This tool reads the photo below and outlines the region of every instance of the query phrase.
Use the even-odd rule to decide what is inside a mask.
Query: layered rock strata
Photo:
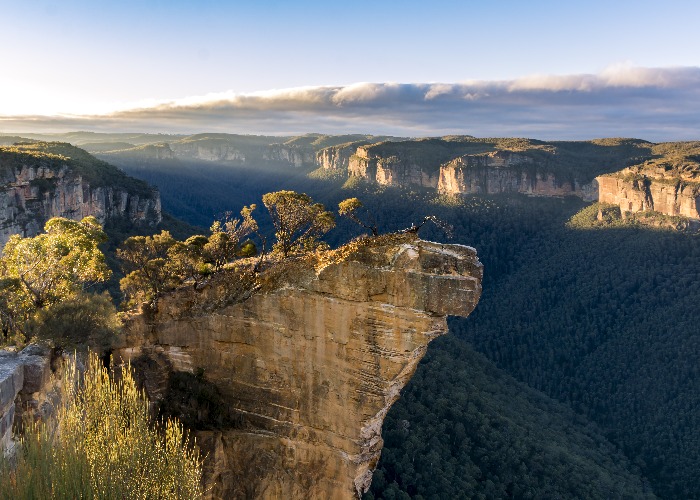
[[[633,174],[629,170],[625,170],[620,173],[608,176],[601,176],[596,179],[599,186],[599,202],[618,205],[622,213],[629,212],[654,211],[671,216],[682,216],[695,219],[700,219],[700,183],[687,181],[680,179],[658,178]]]
[[[448,194],[486,194],[519,193],[535,196],[577,196],[587,201],[594,201],[597,197],[597,187],[596,182],[582,185],[575,180],[558,180],[554,174],[537,172],[531,158],[514,153],[499,151],[486,155],[465,155],[455,159],[440,167],[438,191]]]
[[[224,139],[217,140],[197,141],[184,141],[174,142],[170,144],[174,157],[207,161],[217,161],[238,162],[245,163],[246,159],[246,155],[232,144]]]
[[[434,168],[428,168],[419,161],[395,156],[383,157],[372,153],[370,148],[358,147],[356,152],[348,160],[348,174],[381,185],[399,187],[418,186],[437,189],[441,193],[457,195],[519,193],[535,196],[577,196],[587,201],[597,200],[597,186],[596,182],[583,184],[574,179],[560,179],[552,173],[547,173],[538,168],[531,157],[508,151],[496,151],[486,154],[472,154],[460,156]]]
[[[93,187],[80,176],[73,173],[69,167],[50,168],[28,164],[20,167],[0,169],[3,173],[0,182],[0,245],[4,245],[11,234],[33,236],[42,230],[44,224],[50,217],[64,217],[75,220],[79,220],[87,216],[94,216],[103,224],[109,219],[124,218],[137,225],[145,225],[154,226],[162,220],[160,194],[154,190],[147,196],[141,196],[122,189],[111,187]]]
[[[310,148],[303,148],[291,146],[273,144],[267,147],[266,151],[263,154],[263,160],[288,163],[295,167],[310,167],[315,165],[315,152]]]
[[[343,257],[307,268],[293,264],[294,279],[274,289],[257,292],[245,300],[232,303],[226,298],[226,283],[213,283],[201,290],[182,290],[161,300],[155,313],[138,315],[130,322],[127,346],[116,353],[124,360],[148,358],[151,367],[196,373],[218,390],[229,409],[228,426],[198,433],[200,444],[208,454],[208,480],[211,498],[353,498],[367,490],[382,448],[381,426],[386,413],[412,375],[432,339],[447,332],[447,315],[468,316],[476,305],[481,293],[482,267],[472,247],[425,242],[407,235],[365,243],[341,250]],[[168,398],[164,380],[150,390],[157,396]]]
[[[419,186],[429,188],[437,188],[439,177],[439,169],[433,168],[428,168],[419,161],[411,158],[404,158],[397,156],[381,156],[371,153],[368,147],[360,146],[349,159],[348,168],[348,174],[352,177],[359,177],[377,184],[396,187]]]

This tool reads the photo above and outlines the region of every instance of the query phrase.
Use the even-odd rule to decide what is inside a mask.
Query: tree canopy
[[[332,213],[326,210],[322,204],[316,203],[307,194],[284,190],[263,194],[263,203],[269,211],[274,227],[277,241],[273,248],[286,257],[292,252],[316,246],[320,237],[335,226],[335,219]]]
[[[0,319],[5,337],[12,333],[26,333],[27,321],[39,310],[50,307],[64,300],[75,298],[95,284],[106,281],[111,273],[105,262],[105,258],[98,245],[106,240],[106,236],[95,217],[86,217],[79,222],[63,218],[52,218],[45,224],[45,232],[34,237],[11,236],[4,249],[0,263]]]

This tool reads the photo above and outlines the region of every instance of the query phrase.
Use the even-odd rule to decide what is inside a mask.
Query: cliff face
[[[358,147],[354,155],[349,158],[348,167],[349,176],[359,177],[373,183],[395,187],[415,185],[430,188],[436,188],[439,180],[439,170],[432,168],[427,168],[413,158],[394,155],[385,157],[373,154],[367,147]]]
[[[596,179],[599,185],[599,202],[618,205],[622,213],[627,212],[637,212],[649,210],[672,216],[678,215],[696,219],[700,219],[700,183],[694,182],[689,182],[679,179],[656,178],[649,176],[635,176],[628,169],[617,175],[609,176],[601,176]]]
[[[301,270],[290,284],[265,292],[259,292],[242,302],[227,304],[226,283],[213,283],[202,290],[183,290],[160,301],[154,316],[136,316],[130,324],[128,347],[118,352],[125,359],[151,359],[145,365],[160,367],[159,382],[150,386],[152,395],[167,397],[166,380],[169,371],[198,372],[221,393],[229,412],[229,424],[218,430],[199,432],[199,443],[209,455],[207,467],[212,498],[252,497],[257,498],[352,498],[367,489],[382,448],[381,428],[385,415],[416,368],[431,339],[447,331],[446,315],[467,316],[477,304],[481,290],[482,267],[473,248],[425,242],[407,236],[380,244],[363,244],[331,263]]]
[[[531,158],[514,153],[499,151],[486,155],[466,155],[455,159],[440,167],[439,181],[437,187],[440,192],[450,194],[485,194],[518,193],[537,196],[577,196],[588,201],[597,199],[597,187],[595,183],[581,185],[576,181],[568,180],[560,181],[555,175],[535,172]]]
[[[35,418],[44,418],[50,415],[52,411],[53,394],[57,381],[51,377],[52,372],[50,352],[45,348],[35,345],[30,345],[19,353],[4,350],[0,350],[0,453],[10,453],[14,447],[14,443],[12,434],[13,424],[21,424],[24,415],[27,411]]]
[[[269,161],[285,162],[297,167],[310,167],[315,165],[315,153],[313,149],[309,148],[304,148],[279,144],[273,144],[268,147],[263,155],[263,159]]]
[[[337,146],[333,146],[322,149],[316,153],[316,165],[326,170],[340,171],[347,174],[350,164],[350,159],[355,153],[358,147],[358,144],[354,143],[352,144]]]
[[[4,168],[0,160],[0,170],[2,174],[0,189],[0,244],[4,245],[11,234],[19,234],[23,236],[32,236],[38,233],[49,218],[58,216],[78,220],[90,215],[95,216],[102,224],[111,218],[126,218],[135,224],[155,225],[161,221],[161,206],[159,193],[153,190],[148,197],[116,187],[93,187],[79,175],[75,174],[68,166],[54,167],[47,167],[30,163]]]
[[[507,151],[495,151],[488,154],[474,154],[462,155],[443,164],[436,168],[426,168],[421,162],[414,159],[397,156],[382,157],[374,154],[367,148],[359,147],[354,155],[349,158],[348,167],[349,175],[361,178],[370,182],[390,186],[418,186],[437,189],[440,193],[453,194],[486,194],[519,193],[537,196],[577,196],[588,201],[597,200],[597,186],[595,182],[583,185],[575,180],[558,179],[554,174],[538,172],[531,157]]]
[[[207,140],[205,141],[186,141],[174,142],[169,145],[173,152],[175,158],[193,159],[208,161],[225,161],[246,162],[246,155],[228,141],[224,140]]]

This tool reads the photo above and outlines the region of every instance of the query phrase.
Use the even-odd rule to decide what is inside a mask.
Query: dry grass
[[[27,427],[19,445],[14,467],[7,461],[0,462],[0,499],[164,499],[193,499],[202,497],[201,477],[202,465],[198,452],[188,447],[181,424],[173,421],[152,425],[146,397],[138,390],[129,370],[117,381],[110,378],[97,356],[93,353],[89,357],[84,375],[78,371],[75,362],[67,362],[62,381],[62,402],[57,409],[55,421],[30,423]]]

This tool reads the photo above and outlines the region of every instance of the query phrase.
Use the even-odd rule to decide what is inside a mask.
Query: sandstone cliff
[[[316,152],[316,165],[325,170],[329,170],[341,172],[347,175],[350,164],[350,160],[360,146],[367,144],[365,141],[358,143],[351,143],[342,145],[326,147]]]
[[[448,137],[447,138],[399,142],[391,144],[384,143],[359,146],[348,162],[348,175],[372,183],[397,187],[418,186],[437,190],[442,193],[455,195],[520,193],[536,196],[577,196],[588,201],[597,200],[597,187],[592,176],[588,177],[582,169],[573,165],[569,143],[553,145],[524,139],[484,139]]]
[[[428,165],[410,156],[393,155],[385,156],[375,153],[370,147],[362,146],[356,149],[356,153],[349,158],[348,167],[348,174],[352,177],[359,177],[370,182],[393,187],[408,186],[412,185],[430,188],[436,188],[439,180],[439,170],[432,165]]]
[[[198,432],[200,444],[209,455],[207,467],[212,498],[351,498],[366,490],[382,449],[381,426],[387,411],[414,372],[431,339],[447,332],[446,315],[468,316],[478,302],[481,290],[482,267],[471,247],[424,242],[407,234],[356,243],[334,253],[332,258],[310,265],[301,261],[290,263],[281,276],[282,282],[273,287],[266,286],[244,300],[235,298],[229,278],[216,279],[201,290],[185,289],[159,300],[157,312],[133,317],[125,346],[117,354],[151,370],[150,396],[168,398],[167,378],[174,371],[194,372],[214,386],[224,400],[229,413],[217,430]]]
[[[82,150],[64,144],[55,146],[65,152],[75,153],[79,161],[71,157],[46,151],[54,146],[38,144],[25,147],[0,148],[0,245],[4,244],[12,233],[31,237],[38,233],[49,218],[58,216],[77,220],[93,215],[103,224],[109,219],[124,218],[138,225],[156,226],[161,220],[161,207],[159,193],[140,181],[129,178],[115,167],[95,159]],[[94,165],[84,162],[95,161]]]
[[[10,453],[14,447],[13,434],[13,424],[21,424],[24,412],[30,412],[34,418],[51,416],[55,394],[53,394],[57,381],[51,377],[52,373],[51,353],[48,349],[35,345],[30,345],[19,353],[6,350],[0,350],[0,453]]]
[[[686,142],[684,143],[664,143],[653,146],[652,151],[653,156],[638,164],[634,165],[612,174],[597,177],[600,188],[599,202],[618,205],[622,214],[629,212],[654,211],[668,216],[681,216],[700,220],[700,142]]]
[[[281,162],[288,163],[295,167],[311,167],[315,165],[315,153],[313,149],[282,144],[274,144],[269,146],[263,154],[263,159],[269,161]]]
[[[225,139],[191,140],[184,139],[180,141],[171,143],[170,146],[173,152],[174,157],[179,158],[209,161],[220,161],[245,163],[246,159],[246,155],[236,145]]]
[[[582,185],[577,181],[572,179],[560,180],[554,174],[538,172],[532,158],[520,154],[504,151],[497,151],[487,154],[461,156],[441,166],[437,191],[448,194],[485,194],[518,193],[537,196],[576,196],[591,202],[597,198],[597,186],[595,182]]]
[[[679,179],[672,179],[635,175],[626,170],[617,175],[601,176],[596,179],[599,185],[599,202],[618,205],[622,214],[628,212],[655,211],[667,215],[674,216],[678,215],[695,219],[700,219],[700,182],[690,182]]]

